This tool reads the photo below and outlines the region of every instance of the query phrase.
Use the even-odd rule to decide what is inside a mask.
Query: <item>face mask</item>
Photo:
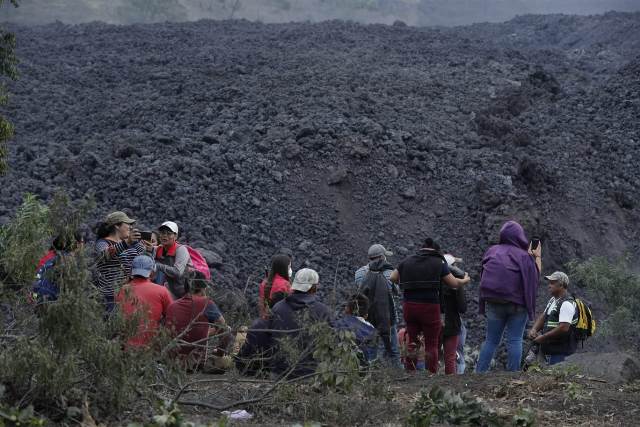
[[[288,270],[289,278],[292,279],[293,277],[293,271],[291,267],[290,266]]]

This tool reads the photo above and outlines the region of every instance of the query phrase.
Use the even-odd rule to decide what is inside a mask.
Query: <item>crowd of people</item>
[[[354,350],[363,366],[377,364],[408,371],[425,370],[436,374],[442,361],[445,374],[463,374],[466,368],[464,347],[467,331],[463,317],[467,309],[465,289],[472,279],[460,266],[462,260],[443,250],[435,239],[425,238],[417,251],[393,266],[388,259],[393,254],[380,244],[373,244],[367,252],[367,263],[355,271],[353,284],[345,285],[348,295],[339,314],[324,304],[318,293],[321,281],[317,271],[305,267],[294,273],[293,252],[282,248],[272,257],[270,266],[258,288],[257,318],[250,326],[228,325],[220,309],[206,293],[213,285],[207,268],[193,249],[178,242],[179,228],[174,221],[165,221],[154,231],[141,231],[134,227],[136,221],[122,211],[109,214],[95,229],[93,281],[104,304],[106,317],[115,311],[137,322],[137,333],[126,342],[132,348],[149,347],[162,330],[179,343],[175,352],[192,369],[227,369],[233,364],[246,375],[268,373],[298,376],[312,373],[316,366],[313,336],[308,332],[311,325],[322,322],[332,329],[352,332]],[[507,352],[506,370],[516,371],[522,368],[524,336],[531,340],[533,357],[549,364],[559,363],[577,349],[572,327],[577,321],[576,302],[568,292],[569,278],[563,271],[546,276],[551,298],[543,312],[536,317],[536,298],[542,270],[542,244],[535,239],[529,241],[521,224],[509,220],[501,228],[498,244],[489,248],[482,259],[479,292],[479,311],[486,316],[486,334],[475,368],[479,374],[490,370],[500,342],[505,339]],[[61,297],[55,274],[55,265],[84,247],[84,237],[77,232],[73,237],[58,237],[40,261],[30,299],[39,308]],[[285,338],[296,341],[300,347],[295,357],[281,347]],[[525,329],[529,321],[535,322],[526,335]]]

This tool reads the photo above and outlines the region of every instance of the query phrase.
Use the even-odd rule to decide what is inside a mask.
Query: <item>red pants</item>
[[[458,343],[459,335],[450,336],[444,337],[443,348],[444,346],[445,374],[450,375],[456,374],[456,354]]]
[[[403,307],[407,333],[409,337],[408,355],[405,361],[405,368],[410,371],[416,370],[417,357],[416,352],[419,345],[419,336],[421,332],[424,337],[425,353],[425,363],[428,370],[433,373],[436,373],[438,368],[438,343],[442,327],[440,313],[440,305],[429,303],[404,302]]]

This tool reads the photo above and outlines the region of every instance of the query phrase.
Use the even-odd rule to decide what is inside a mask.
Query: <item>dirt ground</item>
[[[564,371],[541,371],[532,373],[494,373],[486,375],[469,374],[460,376],[429,376],[423,373],[412,375],[398,373],[383,379],[376,379],[363,386],[368,391],[356,390],[348,394],[321,392],[305,385],[283,386],[284,390],[275,390],[260,402],[238,406],[233,409],[244,409],[255,415],[251,421],[242,422],[243,425],[403,425],[412,406],[422,391],[427,391],[435,386],[478,397],[500,414],[513,414],[521,408],[529,408],[536,414],[537,426],[638,426],[640,414],[640,384],[622,385],[611,384],[598,379]],[[272,385],[268,382],[241,382],[237,379],[230,379],[231,383],[224,383],[225,376],[201,376],[198,380],[214,380],[214,383],[193,388],[180,400],[195,400],[217,404],[245,399],[260,395]],[[180,406],[188,419],[204,423],[214,422],[220,418],[220,412],[198,406]]]

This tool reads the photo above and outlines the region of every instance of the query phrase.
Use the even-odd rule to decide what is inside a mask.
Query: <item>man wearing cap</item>
[[[172,301],[171,296],[167,289],[152,282],[150,278],[155,270],[156,265],[152,258],[144,255],[133,258],[131,274],[132,278],[120,291],[116,297],[116,301],[125,318],[130,318],[139,312],[140,318],[137,334],[128,341],[129,345],[135,347],[147,346],[158,331],[161,319],[166,316],[167,310]]]
[[[397,333],[397,305],[395,299],[399,297],[399,291],[396,285],[389,280],[394,268],[387,260],[387,256],[394,255],[381,244],[373,244],[368,251],[368,264],[358,269],[355,273],[355,283],[358,291],[369,297],[369,319],[376,328],[380,337],[378,347],[378,352],[395,367],[401,367],[400,354]],[[377,287],[377,283],[384,284],[384,292],[381,286]]]
[[[189,252],[187,247],[177,243],[178,231],[178,227],[176,223],[171,221],[165,221],[159,228],[158,233],[160,244],[156,251],[155,257],[157,264],[157,272],[155,283],[166,285],[175,299],[180,298],[186,294],[185,290],[183,280],[187,267],[191,262]]]
[[[281,332],[272,332],[273,339],[288,337],[297,340],[300,345],[300,349],[306,353],[297,363],[291,374],[292,377],[309,374],[315,370],[316,364],[313,359],[311,345],[311,339],[308,334],[300,333],[300,329],[309,325],[300,325],[301,321],[332,323],[331,311],[326,305],[319,301],[316,293],[319,281],[319,274],[312,269],[304,268],[297,272],[292,284],[293,293],[274,305],[272,309],[272,316],[269,322],[269,329]],[[273,371],[279,374],[287,372],[292,368],[289,363],[293,362],[282,357],[282,352],[276,351],[276,360],[273,367]]]
[[[548,287],[551,297],[543,313],[539,316],[528,334],[535,344],[540,345],[539,353],[544,357],[547,363],[551,365],[564,361],[566,357],[574,353],[577,345],[577,341],[571,327],[577,323],[577,314],[575,300],[568,292],[569,278],[564,272],[557,271],[545,278],[548,282]]]

